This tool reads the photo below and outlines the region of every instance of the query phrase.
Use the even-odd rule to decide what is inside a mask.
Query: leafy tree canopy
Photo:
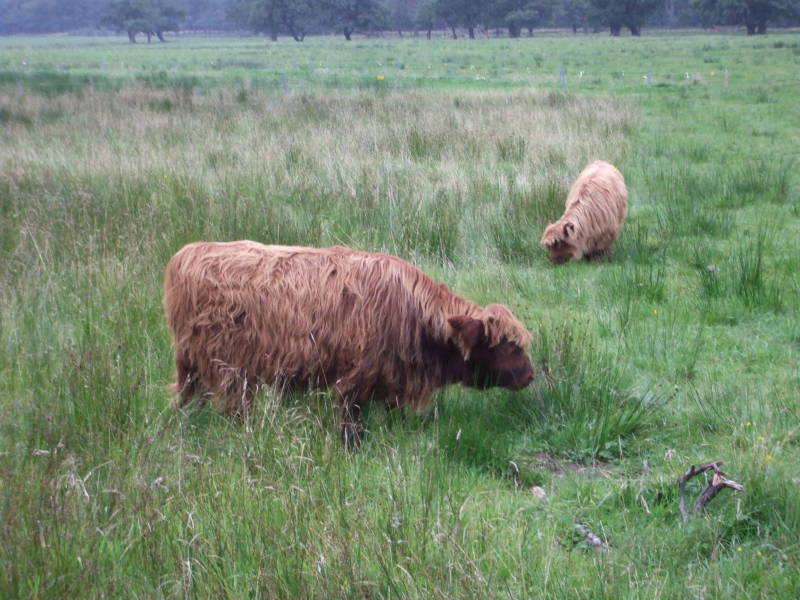
[[[783,20],[796,20],[800,13],[800,0],[692,0],[691,5],[700,17],[704,27],[717,24],[745,25],[748,35],[766,33],[768,23]]]
[[[609,27],[612,35],[619,35],[623,27],[628,27],[633,35],[640,35],[642,24],[663,4],[663,0],[590,0],[590,13],[593,20]]]
[[[160,41],[165,42],[164,32],[179,30],[181,20],[185,15],[182,9],[159,0],[118,0],[111,3],[106,16],[102,19],[101,24],[127,33],[130,41],[135,44],[137,34],[142,33],[146,34],[149,43],[152,35],[156,35]]]
[[[512,38],[541,27],[570,27],[575,32],[607,27],[617,36],[625,26],[636,36],[643,26],[684,27],[742,26],[750,34],[765,33],[768,27],[800,24],[800,0],[0,0],[0,34],[78,31],[93,30],[100,24],[130,33],[135,41],[138,32],[153,35],[176,28],[209,31],[238,28],[266,34],[275,40],[280,35],[289,35],[299,42],[312,33],[341,33],[348,37],[357,32],[394,31],[400,35],[409,30],[420,30],[429,34],[436,29],[449,29],[455,38],[462,30],[467,35],[505,30]]]

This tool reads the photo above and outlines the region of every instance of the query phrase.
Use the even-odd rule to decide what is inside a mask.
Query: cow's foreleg
[[[364,431],[361,406],[358,402],[348,399],[343,403],[342,418],[342,437],[344,445],[347,450],[355,450],[360,446],[363,432]]]
[[[593,262],[610,261],[613,257],[613,248],[608,248],[606,249],[593,251],[584,255],[584,259],[588,262]]]
[[[340,378],[333,386],[342,408],[342,438],[346,449],[351,450],[357,449],[360,445],[364,429],[362,418],[362,408],[369,399],[369,395],[363,392],[363,387],[345,378]]]

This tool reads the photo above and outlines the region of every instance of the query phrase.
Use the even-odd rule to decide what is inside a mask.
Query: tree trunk
[[[431,40],[432,30],[433,29],[429,28],[426,33],[426,36],[428,40]]]
[[[344,36],[346,40],[347,41],[351,41],[352,30],[348,27],[345,27],[343,31]]]
[[[457,39],[457,35],[455,26],[451,25],[451,27],[453,39]]]
[[[128,31],[127,33],[129,38],[130,43],[136,43],[136,33],[132,31]]]
[[[166,42],[166,40],[164,37],[164,32],[160,31],[157,31],[156,34],[160,42]]]
[[[152,42],[151,41],[152,33],[148,31],[147,33],[146,31],[147,41],[148,44]]]
[[[763,35],[767,34],[767,25],[766,21],[762,21],[757,23],[756,28],[756,34]]]
[[[471,39],[475,39],[474,25],[470,25],[468,26],[468,30],[469,38]]]
[[[573,35],[578,33],[578,28],[577,24],[573,23],[572,26]]]
[[[302,42],[306,34],[297,28],[293,25],[286,25],[292,37],[296,42]]]
[[[610,29],[611,35],[616,37],[620,35],[621,29],[621,25],[616,24],[612,24],[611,26],[610,24]]]
[[[755,23],[749,22],[747,22],[746,25],[747,35],[754,35],[756,32],[756,28]]]
[[[674,0],[667,0],[665,4],[665,11],[667,26],[669,29],[673,29],[677,20]]]
[[[512,38],[519,38],[521,30],[518,26],[514,25],[515,26],[510,26],[508,27],[509,33],[509,37]]]
[[[269,28],[268,26],[270,40],[274,42],[278,40],[278,30],[275,18],[275,8],[274,3],[269,11],[268,16],[268,20]]]
[[[533,35],[533,29],[532,27],[528,27],[528,37],[532,37]]]
[[[638,24],[632,24],[628,26],[632,36],[640,36],[641,32],[641,26]]]

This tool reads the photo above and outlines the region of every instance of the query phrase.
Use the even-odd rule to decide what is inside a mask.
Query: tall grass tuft
[[[662,255],[647,263],[625,263],[622,269],[612,270],[610,286],[621,294],[643,299],[652,303],[661,302],[665,296],[667,276],[667,267],[666,258]]]
[[[700,279],[702,292],[706,297],[713,298],[719,298],[723,293],[723,287],[719,273],[719,268],[715,264],[704,261],[697,261],[695,262]]]
[[[654,406],[652,396],[635,392],[619,358],[603,350],[585,332],[577,333],[568,324],[555,331],[541,329],[537,332],[533,356],[542,371],[539,385],[535,387],[531,410],[535,413],[539,430],[548,450],[582,460],[619,458],[627,439],[641,430],[647,423]]]
[[[737,247],[734,256],[732,283],[734,293],[740,297],[748,306],[763,306],[779,311],[783,304],[780,288],[767,280],[765,276],[764,253],[765,255],[766,234],[763,230],[756,234],[754,241],[745,241]]]
[[[401,255],[410,257],[416,255],[430,259],[440,263],[451,263],[456,260],[460,235],[459,231],[462,211],[459,200],[441,191],[429,202],[421,203],[411,199],[400,202],[393,208],[389,223],[392,228],[390,235],[395,238],[396,247]]]
[[[505,139],[498,139],[496,143],[498,155],[499,160],[517,164],[522,162],[525,158],[527,145],[523,138],[513,136]]]
[[[734,216],[728,212],[717,208],[710,208],[709,204],[718,203],[726,192],[725,182],[716,174],[687,167],[680,167],[656,171],[649,183],[651,193],[658,202],[658,226],[662,236],[666,238],[675,237],[701,236],[728,237],[735,224]]]
[[[528,190],[522,190],[512,184],[508,186],[505,202],[500,203],[497,210],[493,213],[490,222],[491,239],[501,260],[509,264],[519,263],[528,264],[537,259],[541,259],[545,254],[539,242],[542,232],[548,223],[561,216],[566,195],[568,191],[562,183],[551,179],[540,184],[535,184]]]
[[[783,158],[776,160],[768,160],[758,159],[734,164],[728,167],[722,175],[725,181],[726,194],[717,205],[724,208],[749,206],[755,203],[766,202],[777,204],[786,204],[790,198],[791,182],[794,164],[792,160]]]
[[[438,157],[442,151],[442,143],[432,138],[430,134],[425,134],[416,128],[412,128],[408,135],[408,149],[410,154],[414,159],[419,160],[426,159],[430,157]]]
[[[638,219],[629,217],[624,224],[617,242],[614,247],[614,260],[620,262],[632,262],[642,264],[647,263],[663,254],[666,249],[667,241],[658,237],[655,230]]]

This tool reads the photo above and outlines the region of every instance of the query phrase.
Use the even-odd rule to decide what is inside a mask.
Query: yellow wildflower
[[[771,462],[773,460],[773,456],[771,455],[767,455],[764,457],[764,461],[767,463]]]

